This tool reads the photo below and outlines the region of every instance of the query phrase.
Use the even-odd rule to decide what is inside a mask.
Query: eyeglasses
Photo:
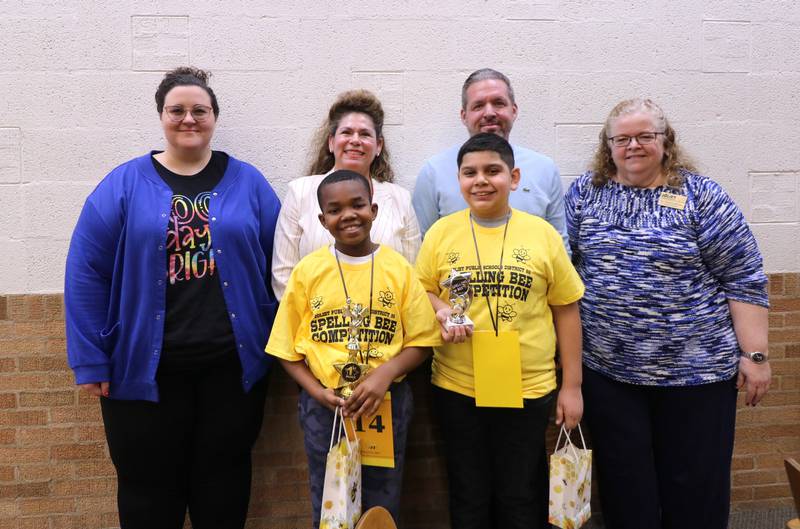
[[[639,145],[645,145],[653,143],[656,140],[657,136],[665,134],[664,132],[644,132],[634,136],[630,136],[620,135],[608,138],[609,142],[615,147],[627,147],[634,138]]]
[[[173,106],[165,107],[164,111],[169,119],[173,122],[179,123],[185,119],[187,112],[191,113],[193,119],[197,122],[203,122],[207,120],[214,110],[210,107],[202,105],[197,105],[189,109],[187,109],[181,106]]]

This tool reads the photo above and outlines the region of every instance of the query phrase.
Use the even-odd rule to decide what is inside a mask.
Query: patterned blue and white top
[[[768,307],[767,280],[756,241],[738,207],[719,185],[706,177],[684,171],[684,183],[678,188],[639,189],[610,181],[600,188],[591,183],[592,173],[585,173],[571,185],[565,197],[567,225],[574,263],[587,289],[580,305],[583,328],[583,361],[586,366],[616,380],[639,385],[682,386],[698,385],[730,379],[736,374],[740,352],[727,303],[728,299]],[[672,193],[687,196],[683,210],[659,205],[661,193]]]

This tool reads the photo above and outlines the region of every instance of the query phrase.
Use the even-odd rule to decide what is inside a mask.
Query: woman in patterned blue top
[[[574,263],[587,288],[582,302],[585,414],[594,442],[604,520],[607,528],[727,528],[737,388],[746,388],[745,403],[756,406],[768,389],[771,372],[767,360],[767,282],[757,244],[739,208],[717,183],[697,173],[676,144],[676,137],[662,110],[650,100],[635,99],[621,102],[612,110],[603,128],[591,171],[576,179],[566,195],[567,223]]]

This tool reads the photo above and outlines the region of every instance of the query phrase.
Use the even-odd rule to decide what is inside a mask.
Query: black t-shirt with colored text
[[[178,371],[205,367],[216,364],[235,354],[235,340],[215,264],[208,210],[209,201],[213,189],[223,177],[228,163],[228,154],[214,150],[208,164],[198,174],[186,176],[174,173],[152,158],[156,170],[173,192],[166,242],[167,275],[166,311],[160,371]]]

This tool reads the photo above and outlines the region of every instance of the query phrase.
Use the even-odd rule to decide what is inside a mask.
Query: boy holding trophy
[[[557,423],[573,429],[584,411],[581,393],[581,327],[577,301],[583,296],[583,285],[569,259],[559,233],[543,219],[509,207],[509,193],[518,187],[520,176],[510,144],[500,136],[484,132],[471,137],[458,151],[458,183],[469,208],[440,219],[427,232],[415,266],[435,312],[445,344],[434,348],[433,370],[434,400],[445,444],[450,490],[450,510],[453,529],[547,527],[547,462],[545,450],[545,428],[555,399]],[[556,340],[563,372],[562,385],[556,397]],[[464,293],[464,280],[469,285],[469,294]]]
[[[442,343],[431,306],[411,265],[390,247],[373,243],[370,238],[370,229],[379,209],[372,201],[371,185],[362,175],[348,170],[337,170],[325,177],[318,187],[319,220],[335,239],[334,245],[323,247],[303,258],[293,270],[279,308],[266,352],[279,358],[285,369],[301,386],[298,408],[309,466],[309,476],[315,529],[319,525],[327,457],[336,408],[354,420],[357,431],[390,436],[371,443],[377,452],[373,455],[381,466],[365,466],[362,470],[362,509],[380,505],[388,509],[396,519],[398,515],[406,437],[413,408],[412,394],[404,376],[429,357],[430,347]],[[362,462],[368,462],[362,447]],[[383,446],[389,454],[379,452]]]

